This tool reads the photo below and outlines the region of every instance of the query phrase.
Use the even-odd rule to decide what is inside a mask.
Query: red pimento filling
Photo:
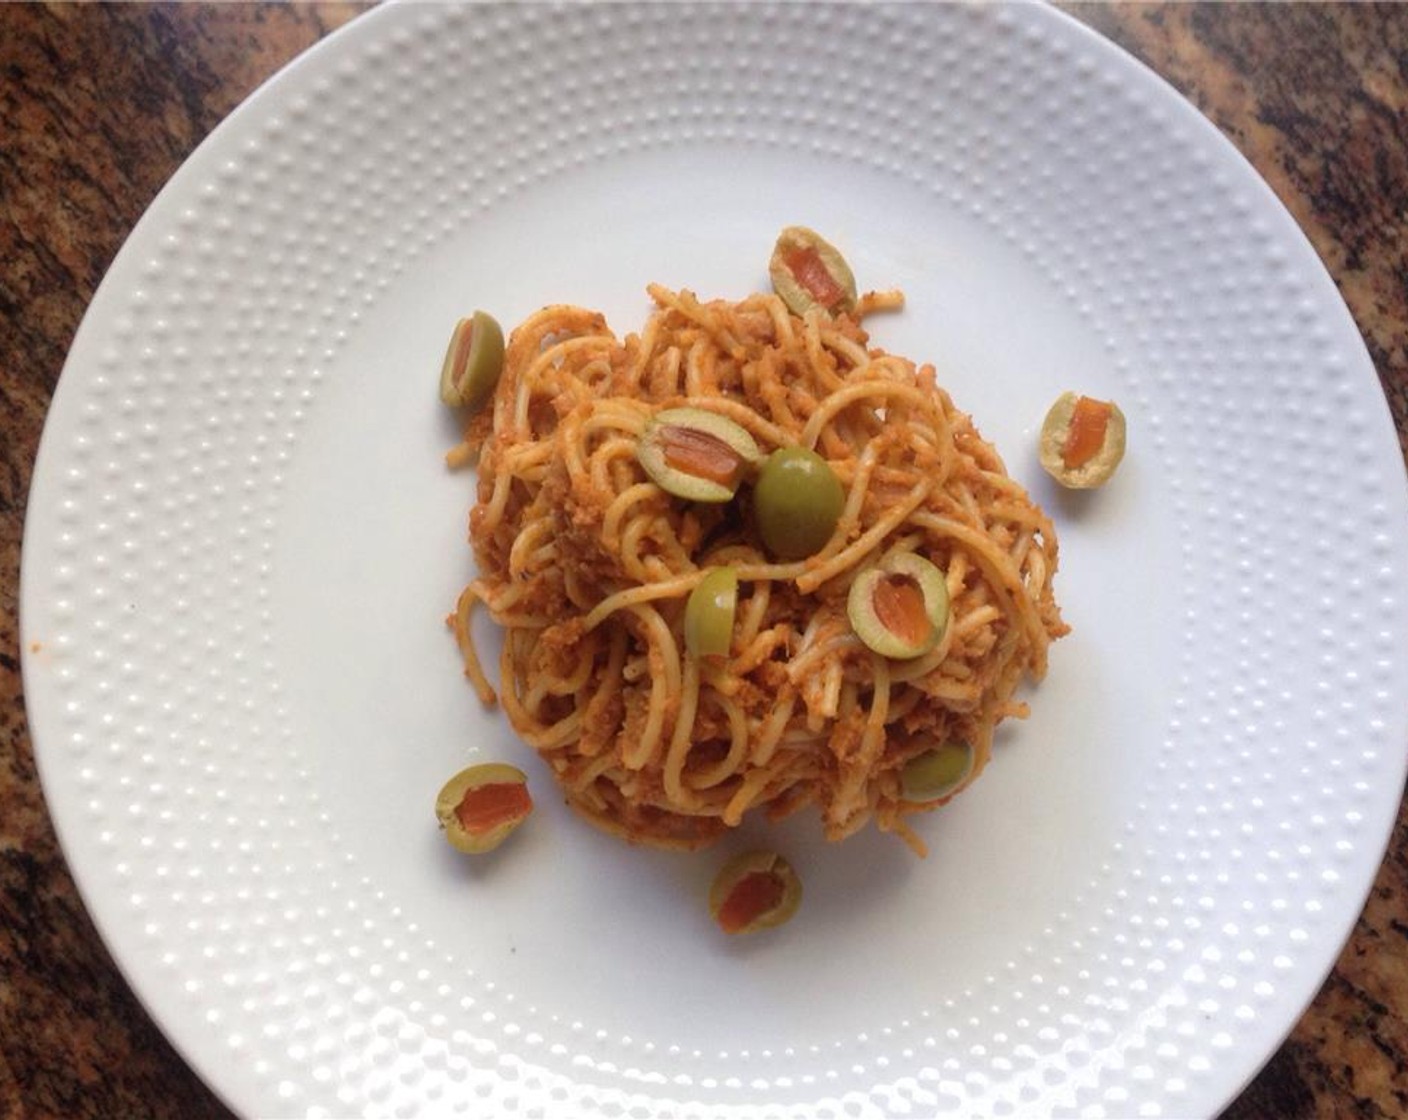
[[[910,646],[920,647],[930,636],[932,624],[928,617],[922,592],[914,579],[901,575],[891,575],[879,580],[875,587],[872,600],[875,614],[884,627]]]
[[[770,872],[759,871],[746,874],[734,885],[720,909],[717,918],[720,927],[727,933],[739,932],[764,915],[776,908],[782,900],[785,888],[781,879]]]
[[[737,485],[744,459],[730,446],[714,435],[681,425],[667,425],[660,429],[659,437],[663,446],[665,462],[670,467],[696,477],[730,487]]]
[[[1111,407],[1108,403],[1081,396],[1076,403],[1062,450],[1064,465],[1069,469],[1080,467],[1096,455],[1104,444],[1108,422],[1111,414]]]
[[[830,273],[817,250],[811,247],[789,249],[783,255],[784,264],[800,286],[804,288],[823,308],[831,308],[843,300],[846,294],[845,290]]]
[[[506,823],[520,820],[532,810],[532,801],[525,782],[505,782],[488,784],[467,790],[455,810],[456,817],[467,832],[473,835],[482,835]]]
[[[472,321],[464,323],[463,329],[458,331],[455,340],[452,364],[453,375],[457,383],[462,389],[467,370],[466,365],[474,334],[474,329]]]

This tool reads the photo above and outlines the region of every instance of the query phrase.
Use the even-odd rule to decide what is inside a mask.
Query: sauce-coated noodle
[[[701,303],[690,292],[650,287],[657,309],[639,333],[618,341],[599,314],[565,305],[543,308],[513,331],[492,405],[470,419],[452,463],[478,457],[478,498],[469,522],[479,570],[451,619],[480,696],[494,698],[470,641],[470,614],[481,603],[504,630],[500,700],[515,729],[550,764],[571,804],[595,824],[637,843],[682,847],[706,845],[756,809],[775,818],[814,804],[830,839],[843,839],[871,821],[925,850],[905,818],[935,806],[903,800],[899,775],[906,762],[947,741],[969,743],[975,760],[964,786],[984,769],[998,721],[1027,711],[1013,696],[1021,681],[1044,676],[1049,642],[1066,631],[1051,591],[1058,545],[1050,522],[935,380],[934,369],[873,349],[858,322],[814,312],[796,318],[775,295]],[[748,430],[764,454],[785,446],[809,447],[825,458],[846,491],[838,527],[818,553],[800,561],[777,563],[762,550],[747,480],[726,504],[689,503],[651,483],[636,457],[637,440],[653,412],[679,406],[718,412]],[[913,660],[888,660],[867,649],[847,620],[847,595],[854,576],[894,551],[917,551],[945,573],[951,609],[939,644]],[[725,657],[692,657],[682,640],[685,601],[708,569],[727,563],[739,576],[731,649]]]

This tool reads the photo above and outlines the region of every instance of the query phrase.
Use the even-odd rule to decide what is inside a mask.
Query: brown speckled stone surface
[[[222,1117],[228,1114],[146,1017],[93,930],[59,851],[39,788],[24,712],[15,614],[21,532],[29,479],[44,416],[70,340],[104,270],[158,189],[206,134],[253,89],[286,61],[358,12],[357,5],[192,5],[50,6],[0,3],[0,1117]],[[1380,373],[1403,447],[1408,450],[1408,5],[1066,4],[1065,8],[1148,63],[1210,117],[1259,170],[1302,226],[1339,285]],[[1230,1120],[1280,1120],[1292,1117],[1401,1117],[1408,1113],[1408,821],[1401,815],[1371,897],[1331,977],[1282,1047],[1225,1114]]]

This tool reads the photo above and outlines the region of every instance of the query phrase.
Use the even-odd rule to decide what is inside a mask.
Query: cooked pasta
[[[973,761],[960,789],[986,766],[998,722],[1028,712],[1015,693],[1022,681],[1044,676],[1049,642],[1066,631],[1052,592],[1058,547],[1053,527],[936,380],[934,369],[870,347],[859,315],[898,296],[862,299],[857,315],[793,314],[775,294],[713,302],[652,285],[653,312],[640,332],[618,340],[600,314],[563,304],[540,309],[512,332],[491,404],[470,418],[452,464],[478,463],[477,501],[470,515],[470,538],[479,569],[450,619],[464,656],[465,670],[486,704],[497,699],[471,638],[471,615],[481,605],[504,631],[498,697],[514,729],[550,766],[571,805],[593,823],[633,842],[672,847],[704,846],[758,810],[775,819],[814,805],[827,837],[839,841],[871,822],[925,852],[907,818],[944,802],[909,800],[901,783],[904,766],[941,743],[965,743]],[[762,546],[747,482],[728,503],[682,501],[650,479],[637,453],[651,416],[670,408],[692,408],[726,417],[748,433],[764,455],[781,448],[808,447],[825,459],[845,492],[835,528],[819,551],[803,560],[779,561]],[[847,598],[856,576],[900,553],[918,553],[942,571],[950,606],[941,639],[921,656],[897,661],[870,650],[847,619]],[[738,573],[737,606],[724,656],[690,654],[683,637],[686,601],[705,575],[725,564]]]

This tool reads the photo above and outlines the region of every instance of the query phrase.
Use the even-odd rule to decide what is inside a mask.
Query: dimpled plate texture
[[[46,794],[79,885],[109,945],[158,1021],[215,1090],[248,1115],[584,1117],[1182,1116],[1214,1113],[1257,1070],[1313,995],[1363,903],[1402,789],[1408,676],[1404,475],[1382,396],[1352,321],[1298,229],[1228,144],[1157,79],[1065,17],[1044,8],[749,6],[390,7],[372,12],[306,55],[237,111],[176,175],[121,252],[84,321],[57,392],[35,476],[22,567],[26,689]],[[455,423],[435,398],[439,364],[454,318],[484,306],[510,325],[544,302],[599,307],[622,334],[644,321],[650,280],[734,299],[761,286],[776,230],[794,221],[818,227],[844,248],[864,287],[903,287],[907,309],[872,321],[875,343],[937,365],[944,382],[1057,520],[1064,548],[1057,588],[1074,633],[1058,645],[1027,722],[1005,725],[984,780],[923,826],[929,860],[878,834],[828,847],[804,818],[692,855],[633,850],[591,830],[559,805],[542,766],[468,689],[443,620],[472,569],[464,531],[474,478],[443,468]],[[1035,436],[1048,403],[1066,387],[1117,399],[1130,419],[1130,454],[1112,485],[1095,495],[1057,493],[1035,464]],[[539,795],[533,824],[487,861],[462,860],[438,836],[431,805],[450,773],[490,757],[522,764]],[[800,914],[784,929],[734,943],[712,928],[702,898],[723,857],[760,841],[788,852],[807,886]]]

